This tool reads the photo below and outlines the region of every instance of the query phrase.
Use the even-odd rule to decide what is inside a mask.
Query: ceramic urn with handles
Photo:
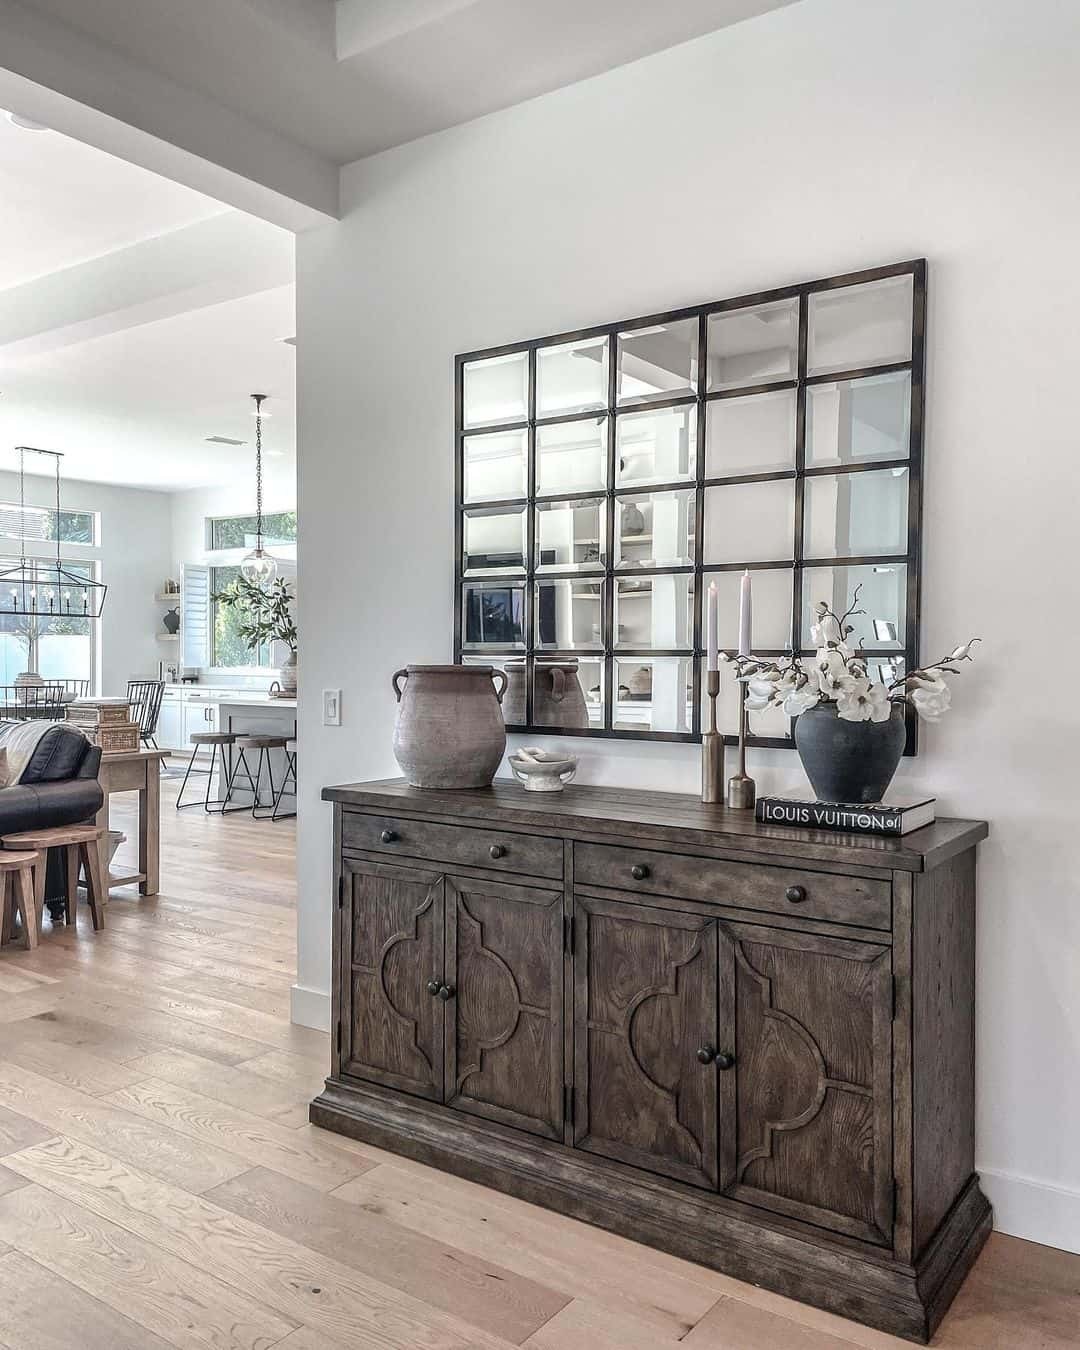
[[[505,752],[506,734],[500,703],[506,687],[506,675],[488,665],[410,665],[394,674],[392,681],[399,707],[393,742],[394,755],[408,782],[414,787],[447,789],[480,788],[489,786]]]

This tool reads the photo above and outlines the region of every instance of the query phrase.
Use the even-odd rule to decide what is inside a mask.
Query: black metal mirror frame
[[[926,260],[918,259],[638,318],[462,354],[455,357],[455,659],[526,660],[526,722],[511,729],[528,733],[694,743],[701,739],[701,674],[703,653],[703,583],[712,573],[793,569],[792,641],[796,649],[810,655],[803,629],[803,579],[806,566],[852,567],[891,564],[906,565],[906,621],[903,649],[887,652],[913,669],[918,665],[926,299]],[[693,565],[647,568],[646,576],[693,575],[693,647],[682,649],[625,649],[614,645],[614,587],[617,576],[615,549],[615,510],[618,498],[681,489],[696,490]],[[806,560],[804,556],[804,495],[806,479],[817,476],[878,471],[892,468],[908,470],[907,550],[902,554]],[[907,456],[814,468],[806,466],[806,411],[808,387],[910,370],[910,442]],[[910,360],[807,375],[809,297],[814,294],[909,275],[912,279],[912,324]],[[464,575],[464,517],[467,506],[517,507],[526,509],[525,569],[490,579],[524,586],[524,646],[465,647],[463,585],[486,577]],[[707,391],[708,316],[798,298],[797,378],[716,391]],[[706,487],[794,479],[795,493],[793,556],[779,561],[703,562],[705,493]],[[791,470],[706,478],[706,410],[711,401],[794,389],[796,394],[795,460]],[[617,417],[682,405],[697,408],[695,478],[676,482],[616,486]],[[637,328],[698,319],[696,390],[690,394],[618,404],[618,335]],[[616,729],[614,675],[617,660],[679,657],[692,661],[692,730],[688,732]],[[537,418],[537,350],[601,337],[608,337],[607,407]],[[606,488],[536,496],[536,427],[590,419],[606,418]],[[589,498],[603,499],[606,507],[604,567],[586,575],[577,569],[536,572],[536,504]],[[533,671],[538,658],[600,660],[604,678],[604,727],[566,728],[533,724]],[[602,584],[602,648],[588,651],[536,649],[535,594],[537,581],[575,580]],[[465,437],[514,430],[527,432],[527,495],[503,500],[465,503]],[[468,363],[521,353],[528,355],[527,417],[520,421],[464,426],[464,374]],[[793,748],[792,736],[750,735],[748,744],[769,748]],[[916,753],[916,721],[909,713],[906,754]],[[755,648],[755,654],[781,656],[785,650]],[[887,653],[869,650],[866,655],[879,658]]]

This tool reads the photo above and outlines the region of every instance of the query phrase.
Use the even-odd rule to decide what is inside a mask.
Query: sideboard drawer
[[[615,846],[576,843],[573,863],[575,884],[735,905],[772,913],[790,913],[823,920],[888,930],[891,926],[891,887],[888,881],[852,876],[820,873]]]
[[[342,848],[422,859],[454,865],[465,865],[561,881],[563,876],[563,848],[561,840],[495,830],[487,830],[348,811],[342,814]]]

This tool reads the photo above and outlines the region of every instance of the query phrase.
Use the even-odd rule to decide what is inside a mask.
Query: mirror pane
[[[620,404],[646,401],[696,392],[697,383],[698,349],[698,320],[694,318],[667,324],[652,325],[618,334],[618,375],[617,398]]]
[[[910,447],[911,374],[908,370],[860,379],[807,386],[806,443],[806,464],[811,467],[838,465],[871,460],[908,458]]]
[[[865,612],[850,619],[855,631],[850,641],[865,650],[891,651],[905,646],[907,611],[907,565],[902,563],[841,567],[808,567],[804,570],[803,593],[802,644],[805,649],[811,646],[810,629],[815,620],[815,606],[820,601],[825,601],[838,616],[849,607],[857,585],[861,587],[858,607]]]
[[[794,379],[797,372],[798,328],[798,298],[793,298],[742,309],[719,312],[709,316],[707,342],[707,390],[712,391],[743,387]]]
[[[706,413],[706,478],[714,478],[753,473],[778,472],[795,468],[796,412],[796,391],[791,390],[715,400],[708,403]]]
[[[697,405],[692,405],[624,414],[616,418],[617,460],[616,482],[620,486],[636,486],[693,479],[696,473]]]
[[[739,731],[740,686],[731,669],[722,667],[720,671],[720,691],[717,698],[717,728],[722,734],[737,736]],[[748,717],[748,734],[758,736],[783,737],[791,734],[791,721],[780,709],[770,708],[762,711],[751,712]],[[701,724],[703,731],[708,725],[708,699],[705,690],[705,663],[701,663]],[[734,772],[735,752],[728,748],[724,774],[729,775]]]
[[[668,649],[693,648],[693,575],[688,573],[681,574],[622,577],[615,578],[615,646],[624,649]]]
[[[536,506],[536,568],[537,572],[563,570],[594,571],[603,569],[605,548],[605,498],[553,502],[538,502]]]
[[[471,502],[524,498],[527,494],[527,432],[522,430],[464,437],[463,441],[464,453],[464,501]]]
[[[537,658],[534,664],[532,725],[570,731],[603,726],[603,658],[591,658],[552,660]],[[516,690],[516,676],[511,673],[511,692]]]
[[[463,647],[475,649],[484,647],[501,648],[524,648],[524,624],[525,590],[524,582],[515,583],[492,581],[466,583],[463,587]]]
[[[752,587],[752,641],[754,650],[787,650],[791,644],[794,585],[794,570],[790,568],[773,569],[751,569]],[[702,577],[703,605],[712,584],[717,586],[718,644],[722,650],[733,652],[737,650],[741,583],[742,573],[733,571],[706,573]]]
[[[705,489],[705,505],[703,550],[705,564],[784,560],[793,558],[795,481],[787,479],[715,486]]]
[[[813,375],[910,360],[913,310],[913,279],[910,274],[861,285],[816,292],[808,296],[808,374]]]
[[[693,689],[692,684],[692,659],[688,657],[657,657],[651,658],[626,657],[615,660],[614,682],[616,699],[613,722],[616,730],[627,732],[692,732]]]
[[[464,367],[464,426],[469,427],[525,420],[527,415],[528,381],[528,356],[524,351],[467,363]]]
[[[807,477],[804,490],[804,557],[809,558],[876,556],[906,553],[908,522],[908,470],[904,468]]]
[[[463,569],[466,574],[519,572],[525,569],[526,509],[524,505],[508,508],[472,508],[463,512]]]
[[[572,413],[605,407],[607,403],[609,344],[606,336],[561,345],[537,348],[537,416],[541,417]]]
[[[547,495],[583,491],[603,491],[607,484],[607,417],[596,418],[536,427],[536,469],[538,494]]]
[[[512,659],[495,655],[485,655],[478,656],[463,655],[461,665],[488,665],[497,670],[502,670],[507,676],[508,685],[507,690],[508,694],[510,683],[510,669],[515,663]],[[504,694],[501,706],[505,721],[510,725],[510,720],[507,716],[507,694]]]
[[[536,646],[544,649],[564,651],[603,649],[603,626],[602,583],[574,579],[570,580],[549,580],[537,582],[535,590],[536,614]]]
[[[620,568],[693,565],[696,493],[692,488],[622,496],[616,499],[616,566]]]

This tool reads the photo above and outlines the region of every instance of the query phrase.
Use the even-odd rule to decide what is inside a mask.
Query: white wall
[[[1080,304],[1075,232],[1080,214],[1080,8],[1071,0],[811,0],[519,107],[349,167],[343,175],[344,220],[298,241],[300,507],[305,585],[330,601],[306,617],[301,688],[300,928],[297,1018],[324,1018],[330,946],[330,809],[317,798],[323,784],[393,774],[391,672],[408,661],[446,661],[451,651],[453,353],[923,255],[930,261],[923,654],[932,657],[975,632],[985,639],[977,666],[962,675],[949,721],[926,732],[920,757],[902,769],[902,781],[936,792],[943,813],[990,818],[993,833],[980,852],[978,1159],[1002,1228],[1080,1250],[1080,1073],[1080,833],[1075,825],[1080,717],[1065,682],[1080,656],[1074,559],[1080,474],[1075,396]],[[581,743],[582,780],[694,791],[699,773],[692,747]],[[769,790],[801,779],[794,753],[752,755],[760,785]],[[342,728],[320,726],[320,689],[343,687]],[[1037,680],[1026,667],[1038,651],[1053,668]]]
[[[164,608],[153,599],[170,573],[170,500],[168,494],[64,479],[62,486],[62,506],[66,509],[101,512],[100,552],[73,547],[66,552],[72,559],[93,558],[101,561],[101,578],[109,587],[100,624],[99,664],[100,690],[105,695],[124,694],[129,677],[156,677],[158,662],[174,648],[156,640],[155,633],[165,631],[162,624]],[[49,507],[56,503],[53,479],[28,474],[26,480],[26,504]],[[19,502],[18,474],[5,471],[0,472],[0,501]],[[2,542],[0,552],[18,554],[19,543]]]

